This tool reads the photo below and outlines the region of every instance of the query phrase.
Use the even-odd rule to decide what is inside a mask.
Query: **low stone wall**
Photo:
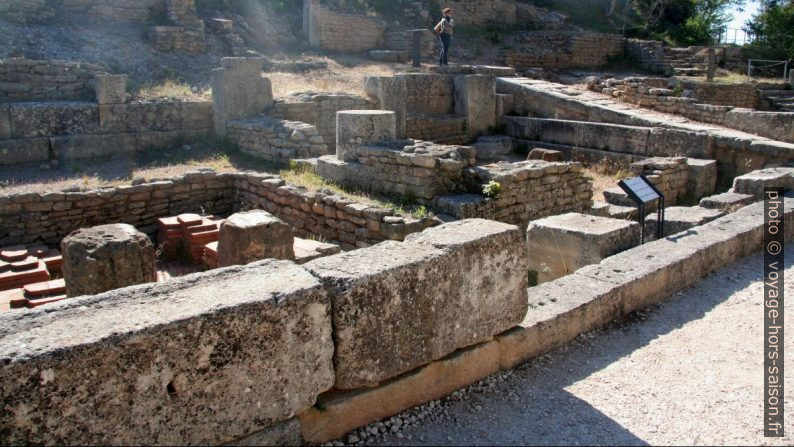
[[[321,49],[354,53],[375,49],[381,46],[386,25],[381,18],[362,15],[340,13],[323,6],[316,0],[304,0],[304,29],[308,34],[310,45]]]
[[[606,65],[611,57],[624,55],[624,40],[622,36],[617,35],[568,31],[534,31],[522,34],[519,40],[509,49],[505,50],[504,55],[505,64],[516,69],[523,69],[539,67],[550,69],[563,69],[587,67],[597,67]]]
[[[0,102],[10,102],[34,100],[91,100],[95,98],[94,79],[97,74],[106,74],[105,70],[98,66],[92,64],[55,60],[33,60],[22,58],[12,58],[8,59],[0,59]]]
[[[736,176],[759,169],[771,164],[784,164],[793,159],[794,145],[736,132],[728,132],[682,121],[670,121],[651,114],[643,113],[641,109],[629,109],[616,107],[599,95],[598,100],[586,95],[574,96],[564,93],[560,84],[525,79],[497,78],[498,93],[514,95],[515,114],[593,122],[597,125],[603,123],[648,127],[658,137],[653,144],[649,144],[649,150],[659,147],[672,149],[666,152],[647,152],[647,156],[673,156],[680,155],[705,159],[716,159],[719,165],[720,184],[727,185]]]
[[[752,109],[759,105],[760,95],[757,85],[751,83],[741,84],[711,84],[699,82],[685,82],[678,84],[683,90],[684,96],[676,96],[673,81],[663,78],[627,78],[623,80],[610,79],[591,87],[595,90],[638,106],[678,115],[702,122],[716,124],[786,142],[794,142],[794,121],[790,112],[763,112]]]
[[[59,4],[66,10],[73,13],[84,14],[94,18],[98,17],[129,21],[137,21],[141,22],[149,19],[154,15],[165,11],[165,0],[55,0],[55,2],[49,1],[50,4]]]
[[[465,144],[469,142],[468,133],[468,118],[450,115],[442,116],[434,116],[422,114],[410,113],[406,115],[406,132],[408,137],[414,139],[432,141],[445,144]]]
[[[123,186],[76,192],[29,193],[0,196],[0,246],[23,243],[42,242],[48,245],[58,245],[63,237],[80,228],[113,223],[127,223],[150,233],[156,232],[156,220],[161,217],[202,210],[206,213],[227,214],[231,212],[235,203],[234,175],[228,174],[217,174],[213,172],[196,172],[178,178],[153,182],[134,186]]]
[[[322,137],[330,153],[336,149],[336,113],[341,110],[368,110],[377,108],[377,104],[372,100],[355,95],[340,93],[326,93],[304,92],[294,94],[286,99],[274,101],[273,105],[267,109],[266,115],[277,118],[311,124],[315,126]]]
[[[208,102],[182,102],[103,104],[84,102],[30,102],[0,104],[0,165],[46,161],[50,159],[69,160],[121,154],[127,155],[151,147],[166,147],[176,141],[195,138],[212,132],[212,104]]]
[[[525,228],[530,221],[568,212],[583,212],[591,208],[593,195],[592,182],[584,173],[582,163],[556,163],[541,161],[527,161],[516,163],[501,162],[495,164],[466,168],[465,175],[469,190],[473,192],[482,192],[485,185],[492,181],[498,182],[502,190],[493,198],[470,194],[441,196],[435,203],[443,211],[462,219],[476,217],[486,218],[517,225]]]
[[[653,73],[672,75],[674,71],[672,64],[667,60],[665,50],[665,44],[660,41],[649,41],[637,39],[626,39],[626,54],[637,62],[639,66]]]
[[[224,215],[236,210],[259,208],[266,210],[292,225],[299,234],[306,237],[321,237],[339,244],[346,249],[358,248],[386,240],[402,240],[409,234],[437,224],[435,218],[417,219],[395,215],[394,210],[356,203],[329,192],[312,192],[286,184],[283,179],[274,175],[245,173],[238,174],[222,173],[207,170],[165,180],[159,180],[133,186],[109,187],[90,191],[31,193],[0,196],[0,246],[37,242],[55,246],[70,232],[80,228],[113,223],[128,223],[150,234],[155,232],[157,218],[189,212]]]
[[[150,28],[149,37],[153,45],[160,51],[181,51],[189,53],[201,53],[207,51],[207,44],[204,21],[198,17],[196,8],[193,0],[165,0],[165,4],[167,16],[172,26],[155,26]]]
[[[298,234],[307,237],[320,237],[340,244],[345,249],[362,248],[386,240],[403,240],[407,235],[437,224],[433,219],[415,219],[408,217],[397,216],[393,210],[354,202],[329,192],[311,192],[285,183],[283,179],[276,176],[259,174],[240,174],[235,181],[240,209],[262,208],[293,226]]]
[[[320,157],[316,169],[317,173],[324,178],[340,184],[371,192],[407,195],[428,202],[438,195],[463,188],[462,176],[464,168],[475,165],[477,152],[469,146],[439,145],[429,142],[408,141],[393,141],[389,146],[363,146],[358,149],[358,162],[346,163],[339,160],[334,156]]]
[[[344,253],[298,266],[291,262],[270,260],[197,274],[159,284],[130,287],[98,295],[76,298],[41,309],[0,314],[0,378],[9,385],[1,389],[0,427],[10,443],[153,444],[272,444],[275,434],[301,445],[300,426],[292,415],[316,422],[305,426],[307,443],[348,428],[348,418],[324,426],[325,411],[313,407],[319,394],[331,388],[347,389],[370,385],[388,386],[390,380],[486,342],[496,347],[491,338],[518,324],[527,312],[527,262],[521,232],[514,226],[479,220],[452,223],[411,237],[405,242],[388,242],[350,253]],[[138,416],[152,421],[143,425],[136,423]],[[20,414],[32,416],[20,423]]]
[[[328,151],[323,138],[315,126],[301,122],[280,120],[271,118],[252,118],[245,120],[235,120],[227,123],[227,138],[240,147],[243,152],[258,158],[270,160],[285,160],[315,157],[326,155]]]
[[[633,163],[630,168],[632,172],[635,176],[645,175],[648,179],[664,196],[666,205],[674,205],[678,203],[687,196],[689,180],[689,169],[687,165],[687,159],[683,157],[675,158],[658,158],[654,157]]]

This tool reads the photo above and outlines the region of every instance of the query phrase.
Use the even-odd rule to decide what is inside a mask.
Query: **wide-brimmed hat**
[[[448,14],[450,12],[454,12],[454,9],[450,8],[445,8],[444,10],[443,8],[443,13],[446,14]]]

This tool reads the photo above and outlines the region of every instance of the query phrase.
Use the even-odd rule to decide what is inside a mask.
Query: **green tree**
[[[731,8],[744,5],[745,0],[631,0],[634,9],[648,33],[655,33],[666,35],[678,45],[706,45],[714,43],[716,37],[731,17],[729,12]]]
[[[754,40],[750,46],[753,53],[758,56],[767,59],[794,59],[794,1],[767,0],[762,2],[761,12],[757,15],[747,24],[746,29],[754,35]]]

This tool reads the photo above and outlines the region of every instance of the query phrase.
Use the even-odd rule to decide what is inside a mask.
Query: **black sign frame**
[[[657,201],[657,222],[656,235],[657,239],[663,238],[664,232],[665,206],[665,196],[649,181],[645,175],[640,175],[639,177],[635,177],[628,179],[619,181],[618,186],[634,201],[638,208],[638,214],[637,218],[638,222],[641,226],[641,245],[645,242],[645,214],[646,205]],[[645,187],[650,188],[658,197],[647,199],[649,198],[643,196],[630,185],[626,181],[641,179]]]

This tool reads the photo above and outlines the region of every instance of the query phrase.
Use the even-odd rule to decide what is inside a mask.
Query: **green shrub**
[[[492,180],[483,187],[482,194],[487,197],[492,199],[497,197],[501,192],[502,187],[500,183]]]

